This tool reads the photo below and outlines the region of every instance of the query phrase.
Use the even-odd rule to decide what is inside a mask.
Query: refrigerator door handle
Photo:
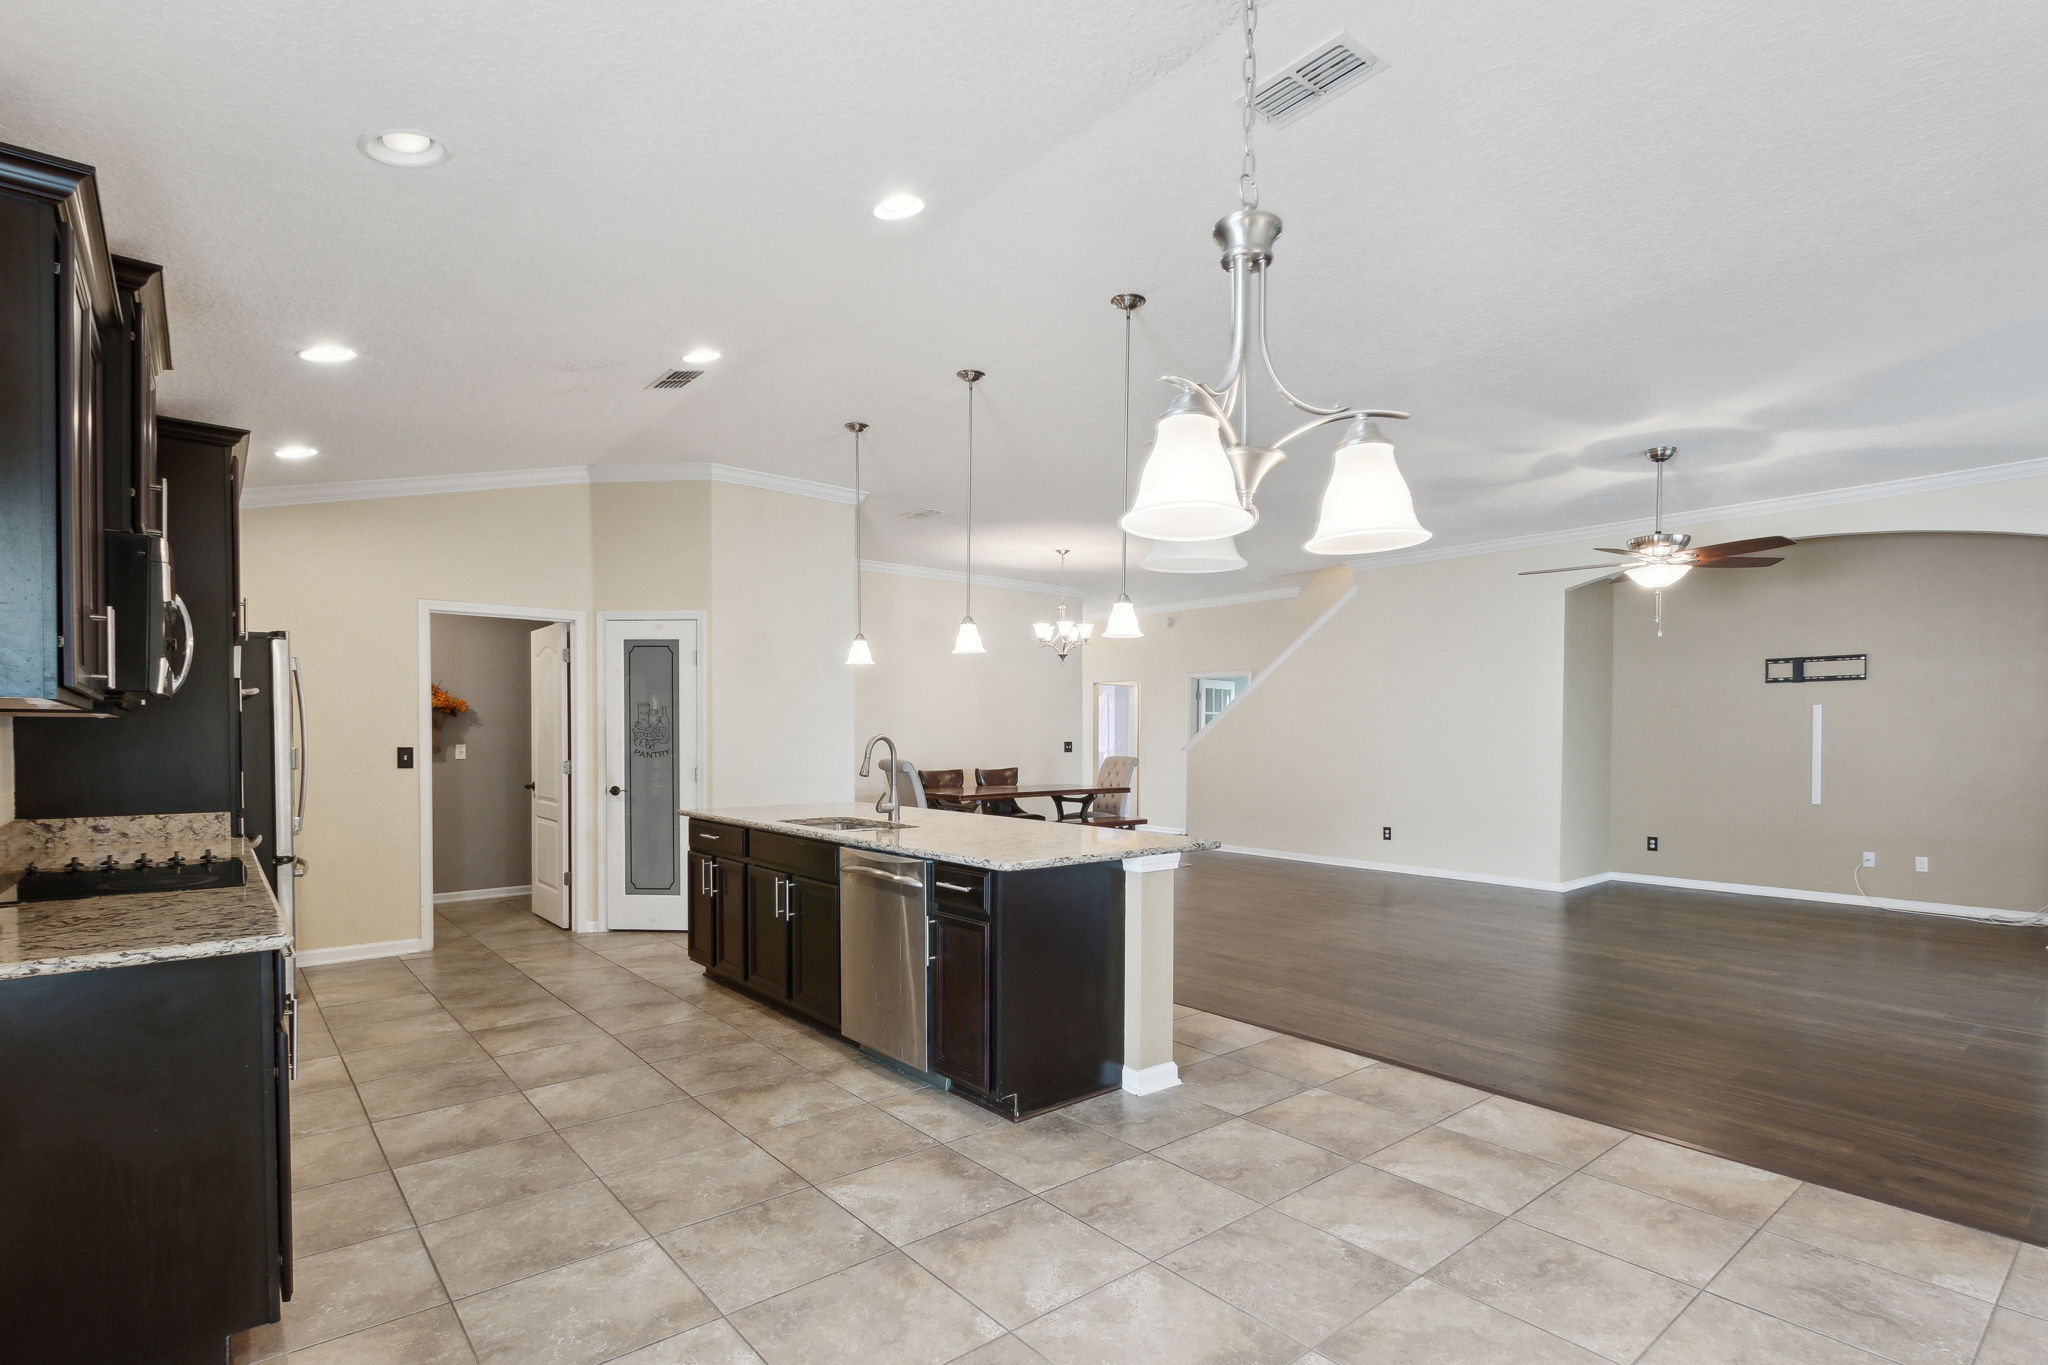
[[[306,739],[306,727],[299,667],[297,657],[292,657],[289,664],[292,686],[292,708],[296,734],[294,754],[294,780],[296,788],[291,824],[294,834],[301,831],[305,806],[307,760]]]
[[[183,654],[179,667],[168,683],[169,693],[173,695],[180,691],[188,678],[196,655],[197,649],[192,618],[187,605],[181,595],[174,594],[170,604],[181,620],[183,628]]]

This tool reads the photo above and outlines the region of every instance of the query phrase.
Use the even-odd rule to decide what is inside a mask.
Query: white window
[[[1248,688],[1251,675],[1243,673],[1195,674],[1191,680],[1191,733],[1198,733],[1210,724]]]

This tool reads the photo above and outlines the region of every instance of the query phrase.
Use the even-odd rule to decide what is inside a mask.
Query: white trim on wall
[[[1219,851],[1251,856],[1391,873],[1402,875],[1454,880],[1553,892],[1573,890],[1607,880],[1610,874],[1601,874],[1568,882],[1552,881],[1378,862],[1307,853],[1224,844]]]
[[[530,884],[515,886],[486,888],[434,893],[433,900],[435,904],[478,901],[530,894],[532,889]]]
[[[293,960],[299,968],[308,968],[424,952],[431,948],[431,941],[422,939],[409,939],[376,942],[317,949],[293,951]]]
[[[1299,597],[1304,589],[1304,584],[1276,588],[1155,604],[1138,603],[1138,611],[1142,614],[1160,614],[1280,600],[1288,600]],[[1111,605],[1086,608],[1083,619],[1098,622],[1106,621]]]
[[[965,583],[967,575],[960,570],[864,559],[859,561],[860,571],[957,583]],[[977,572],[973,576],[974,585],[980,586],[1058,595],[1071,595],[1058,584],[995,576]]]
[[[244,490],[240,505],[246,509],[534,487],[613,483],[706,481],[771,490],[849,505],[856,502],[853,488],[709,462],[688,462],[654,465],[610,466],[573,466],[402,477],[323,483],[289,484]]]

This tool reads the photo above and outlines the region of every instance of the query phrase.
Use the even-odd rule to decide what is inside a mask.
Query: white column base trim
[[[525,885],[435,893],[432,900],[435,904],[496,899],[520,895],[529,895],[533,887]]]
[[[313,967],[424,952],[431,946],[424,939],[410,939],[386,941],[309,950],[295,950],[294,959],[298,967]]]
[[[1181,864],[1181,854],[1177,852],[1141,855],[1121,860],[1121,865],[1126,872],[1135,873],[1143,873],[1176,870]]]
[[[1122,1075],[1122,1091],[1136,1095],[1150,1095],[1181,1085],[1177,1063],[1168,1062],[1137,1070],[1125,1065]]]

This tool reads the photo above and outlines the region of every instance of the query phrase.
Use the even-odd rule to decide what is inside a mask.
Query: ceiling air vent
[[[1316,47],[1281,73],[1258,84],[1253,95],[1254,106],[1268,124],[1283,127],[1328,102],[1330,98],[1380,72],[1385,64],[1347,33],[1342,33]]]
[[[664,374],[647,387],[651,389],[678,389],[686,386],[703,375],[703,370],[673,370]]]

